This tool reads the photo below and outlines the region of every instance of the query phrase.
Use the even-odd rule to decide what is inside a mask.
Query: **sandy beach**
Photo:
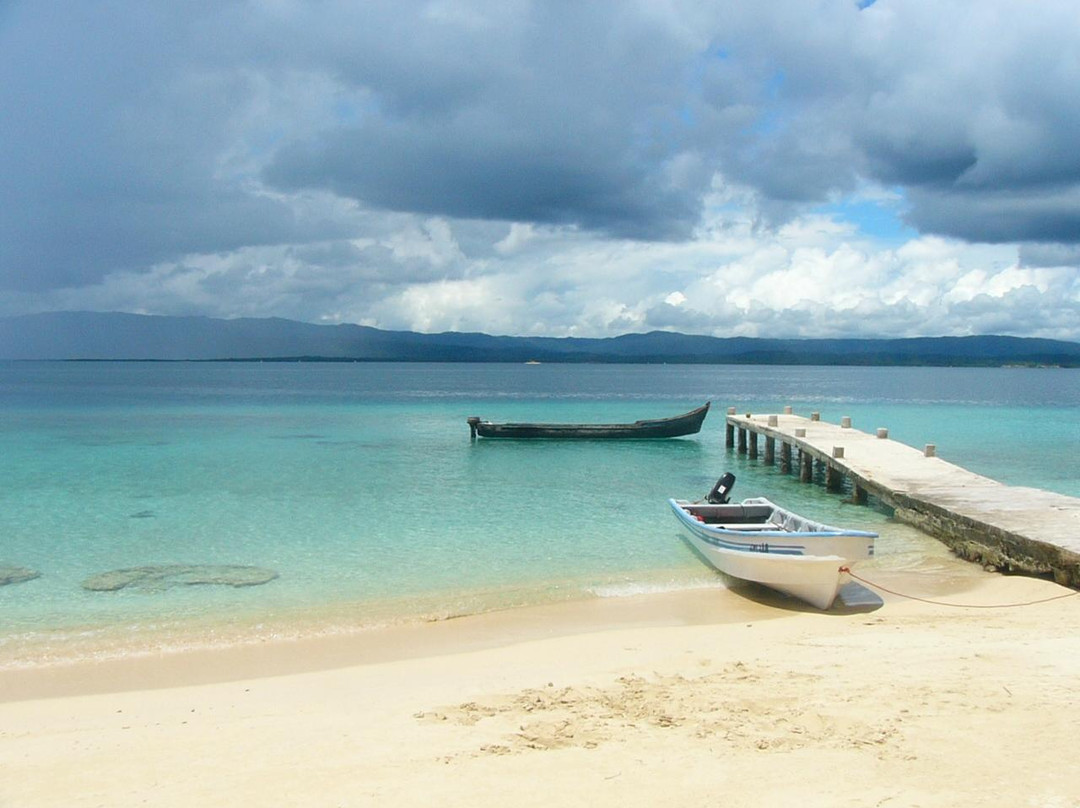
[[[819,614],[758,591],[705,590],[547,606],[340,637],[6,672],[0,678],[0,806],[266,805],[283,806],[431,805],[808,806],[1038,806],[1052,808],[1080,805],[1080,761],[1076,731],[1080,678],[1080,596],[1016,608],[956,608],[882,595]],[[1070,593],[1046,580],[985,575],[955,592],[922,594],[968,604],[1016,603]]]

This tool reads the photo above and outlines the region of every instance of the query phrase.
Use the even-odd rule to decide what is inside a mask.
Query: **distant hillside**
[[[0,319],[0,359],[109,360],[212,360],[287,359],[389,361],[523,362],[530,360],[549,362],[882,365],[997,365],[1026,364],[1080,367],[1080,343],[999,336],[950,337],[877,340],[859,339],[782,339],[720,338],[657,331],[602,339],[503,337],[474,333],[424,334],[390,331],[355,325],[316,325],[281,319],[216,319],[201,317],[165,317],[116,313],[56,312]]]

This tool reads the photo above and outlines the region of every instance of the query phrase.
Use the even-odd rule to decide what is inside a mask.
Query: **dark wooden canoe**
[[[539,423],[495,423],[484,421],[477,417],[467,418],[472,437],[528,439],[639,439],[671,438],[698,433],[711,405],[707,401],[703,406],[681,415],[662,419],[642,420],[625,424],[561,424]]]

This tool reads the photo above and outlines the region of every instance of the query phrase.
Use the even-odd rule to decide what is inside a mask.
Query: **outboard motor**
[[[727,504],[729,501],[729,494],[733,487],[735,480],[734,474],[728,472],[723,474],[706,497],[706,501],[711,504]]]

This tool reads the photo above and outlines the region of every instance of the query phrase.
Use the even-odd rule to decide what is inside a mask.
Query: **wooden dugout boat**
[[[699,433],[710,406],[710,402],[706,402],[703,406],[681,415],[661,419],[643,420],[622,424],[567,424],[545,423],[494,423],[475,417],[467,418],[472,437],[524,439],[647,439],[672,438]]]
[[[848,581],[847,569],[856,562],[873,556],[876,533],[830,526],[806,518],[778,506],[764,498],[751,498],[738,503],[698,503],[669,499],[669,504],[692,547],[713,567],[735,578],[756,582],[803,600],[822,610],[830,608],[841,586]]]

